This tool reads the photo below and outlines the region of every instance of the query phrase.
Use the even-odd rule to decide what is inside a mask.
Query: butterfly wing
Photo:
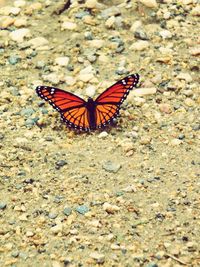
[[[38,86],[36,89],[37,94],[43,99],[47,101],[55,109],[60,113],[63,121],[70,127],[82,130],[88,130],[89,128],[88,111],[86,107],[86,102],[81,98],[73,94],[57,88],[46,86]]]
[[[114,118],[118,116],[120,107],[121,105],[127,97],[127,96],[132,89],[138,84],[139,80],[139,74],[132,74],[120,80],[116,83],[110,87],[97,97],[96,101],[95,99],[96,105],[96,124],[98,128],[100,128],[111,122]]]

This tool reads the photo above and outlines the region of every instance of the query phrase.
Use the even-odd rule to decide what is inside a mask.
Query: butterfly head
[[[95,101],[90,97],[88,97],[88,103],[93,103]]]

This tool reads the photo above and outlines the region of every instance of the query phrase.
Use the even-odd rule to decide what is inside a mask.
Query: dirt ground
[[[157,267],[200,266],[200,131],[199,59],[200,51],[199,26],[200,7],[197,1],[146,1],[72,1],[67,10],[58,15],[63,5],[63,1],[0,1],[0,193],[0,266],[43,266],[47,267],[82,266],[115,266],[130,267],[134,266]],[[131,73],[139,73],[140,81],[138,93],[131,92],[121,109],[120,115],[115,126],[88,133],[81,133],[70,130],[60,121],[60,114],[36,95],[35,89],[37,85],[46,85],[58,87],[86,98],[91,94],[97,95],[118,80]]]

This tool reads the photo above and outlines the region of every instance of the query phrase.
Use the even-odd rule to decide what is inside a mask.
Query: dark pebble
[[[108,161],[104,163],[102,167],[103,169],[109,172],[116,173],[118,172],[121,167],[122,166],[118,163],[115,163],[111,161]]]
[[[153,263],[147,263],[149,264],[145,267],[158,267],[158,265],[156,263],[152,262]]]
[[[56,168],[59,169],[65,165],[66,165],[69,163],[65,160],[59,160],[54,164],[56,164]]]
[[[134,36],[135,38],[143,40],[149,40],[149,39],[147,35],[144,31],[138,29],[138,30],[135,31]]]
[[[17,258],[19,256],[19,252],[17,251],[13,251],[11,254],[12,257]]]
[[[3,133],[0,133],[0,140],[4,139],[4,137],[5,137]]]
[[[4,202],[0,202],[0,209],[3,210],[7,207],[7,204]]]
[[[51,219],[55,219],[58,215],[57,213],[49,213],[48,217]]]
[[[24,108],[26,109],[22,109],[20,113],[21,113],[22,116],[26,116],[29,117],[36,112],[31,108]]]
[[[88,11],[81,11],[75,14],[75,18],[80,19],[81,19],[85,16],[90,15]]]
[[[185,136],[184,134],[179,134],[178,139],[182,140],[186,137]]]
[[[64,208],[63,213],[67,216],[68,216],[72,213],[72,209],[70,208],[66,208],[68,207]]]
[[[17,64],[20,60],[21,59],[17,56],[10,56],[8,59],[8,60],[11,65],[13,65]]]
[[[200,124],[197,124],[195,125],[191,128],[195,131],[196,131],[200,130]]]
[[[81,205],[77,207],[76,210],[77,212],[83,215],[89,211],[89,208],[88,207],[84,205]]]
[[[63,200],[63,196],[55,196],[54,202],[57,203],[61,203]]]

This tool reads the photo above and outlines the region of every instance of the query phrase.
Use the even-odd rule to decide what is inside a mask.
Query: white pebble
[[[200,16],[200,5],[198,5],[192,9],[191,14],[194,16]]]
[[[18,18],[20,19],[16,19],[14,23],[14,26],[19,28],[22,27],[27,26],[27,19],[25,18]]]
[[[69,21],[66,21],[62,23],[61,28],[61,29],[66,30],[75,30],[77,28],[77,24]]]
[[[89,97],[93,97],[95,94],[96,90],[95,86],[91,86],[93,85],[89,86],[86,88],[86,95]]]
[[[47,45],[49,42],[46,38],[42,37],[38,37],[34,38],[28,41],[28,43],[33,49],[41,47]]]
[[[196,46],[196,47],[191,48],[189,52],[191,55],[196,56],[200,55],[200,46]]]
[[[130,48],[132,50],[138,51],[142,51],[148,48],[149,46],[149,42],[148,41],[140,40],[136,42],[131,45]]]
[[[98,136],[98,138],[103,139],[105,139],[108,135],[109,134],[105,131],[101,132]]]
[[[170,31],[166,30],[163,30],[159,32],[160,36],[164,39],[168,39],[172,38],[172,33]]]
[[[62,232],[63,226],[62,224],[58,224],[52,227],[50,228],[52,229],[50,229],[52,233],[56,234]]]
[[[57,85],[60,81],[59,77],[58,77],[57,73],[49,73],[51,74],[44,75],[41,77],[45,80],[43,81],[47,81],[54,85]]]
[[[130,29],[131,32],[135,32],[137,29],[142,27],[142,22],[140,20],[136,20],[138,21],[135,21],[132,25]]]
[[[88,42],[89,46],[99,49],[103,47],[105,42],[104,41],[104,40],[99,39],[95,39],[93,40],[89,40]]]
[[[157,92],[157,88],[153,87],[149,88],[141,88],[143,87],[135,89],[131,92],[132,95],[137,96],[151,95],[156,93]]]
[[[157,8],[158,6],[157,2],[154,0],[138,0],[147,7],[152,8]]]
[[[68,85],[72,86],[73,85],[76,83],[76,79],[71,76],[65,76],[64,79],[67,84]]]
[[[17,7],[22,7],[26,5],[26,2],[22,0],[18,0],[14,2],[14,6]]]
[[[10,14],[14,15],[18,15],[20,13],[21,9],[18,7],[11,7],[10,10]]]
[[[55,60],[55,64],[59,65],[60,66],[65,66],[66,67],[68,65],[69,61],[69,57],[57,57]]]
[[[192,78],[190,74],[188,73],[181,73],[176,77],[180,80],[185,80],[187,82],[192,82],[193,79]]]
[[[120,209],[121,208],[116,205],[112,205],[107,202],[106,201],[103,205],[103,209],[108,213],[112,214],[120,210]]]
[[[112,28],[114,26],[115,22],[115,16],[112,16],[106,20],[105,25],[107,28]]]
[[[20,43],[24,41],[24,38],[30,36],[30,30],[26,28],[21,28],[23,29],[19,29],[14,31],[9,34],[9,36],[11,39],[12,40],[17,42]]]
[[[171,140],[171,145],[174,146],[180,145],[182,142],[182,141],[178,139],[175,139]]]
[[[98,3],[96,0],[87,0],[85,4],[86,8],[96,8]]]
[[[105,255],[97,252],[94,252],[90,254],[90,257],[95,260],[98,261],[96,262],[100,264],[104,263],[105,259]]]

